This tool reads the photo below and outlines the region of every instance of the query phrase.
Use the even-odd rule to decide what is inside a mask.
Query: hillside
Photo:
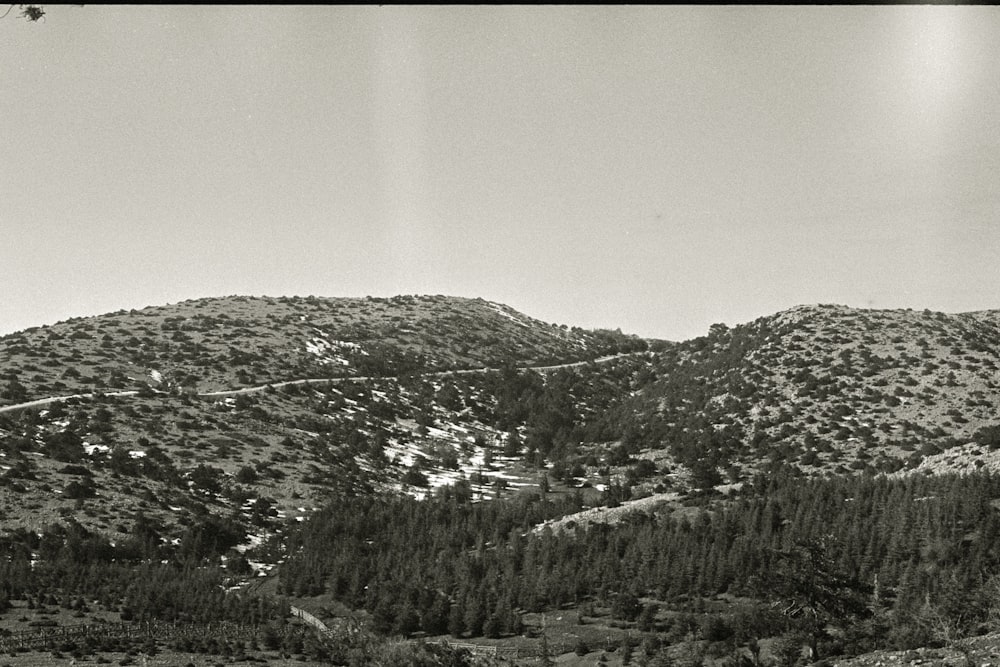
[[[668,348],[653,362],[653,379],[631,403],[626,414],[636,429],[625,438],[635,452],[667,449],[690,467],[716,466],[736,479],[773,465],[791,465],[809,474],[848,474],[861,471],[894,472],[918,465],[950,448],[979,441],[967,449],[961,465],[994,466],[989,437],[980,430],[1000,422],[996,409],[1000,402],[1000,329],[996,312],[951,315],[903,310],[861,310],[838,306],[802,306],[731,328],[716,324],[709,335]]]
[[[8,512],[5,521],[36,528],[69,513],[101,530],[120,530],[114,516],[154,511],[169,525],[181,507],[208,507],[221,514],[241,507],[245,519],[269,527],[303,518],[334,493],[400,489],[419,496],[430,488],[467,479],[477,494],[490,498],[519,487],[535,487],[543,474],[560,488],[592,487],[587,503],[603,503],[746,480],[756,473],[787,465],[808,475],[1000,468],[995,436],[990,436],[1000,402],[1000,316],[994,311],[965,314],[862,310],[838,306],[802,306],[732,328],[715,324],[707,336],[674,344],[545,324],[501,305],[477,299],[418,297],[347,299],[230,297],[207,299],[70,321],[0,337],[2,403],[8,406],[59,396],[82,396],[6,413],[0,404],[4,460],[1,497],[6,507],[21,505],[28,511]]]
[[[1000,470],[1000,312],[958,314],[802,306],[676,344],[545,324],[494,302],[444,297],[348,299],[228,297],[74,320],[0,337],[0,613],[7,595],[25,609],[56,588],[67,606],[66,577],[82,597],[101,598],[100,612],[163,620],[238,619],[250,609],[264,619],[282,616],[275,594],[320,598],[359,613],[377,631],[506,641],[519,636],[536,652],[545,610],[572,609],[578,620],[560,641],[576,641],[588,615],[589,635],[609,645],[640,631],[654,656],[659,640],[718,653],[721,643],[691,639],[693,632],[736,638],[749,651],[747,617],[759,617],[755,636],[775,638],[790,627],[771,613],[757,573],[781,566],[788,545],[814,544],[835,530],[826,569],[846,568],[863,589],[877,579],[888,645],[909,648],[937,636],[933,619],[965,609],[948,590],[976,599],[975,614],[955,617],[966,632],[985,630],[987,602],[974,592],[1000,569],[992,538],[999,530],[997,479],[914,474]],[[832,640],[827,649],[855,653],[882,645],[878,631],[857,626],[858,637]]]
[[[202,299],[67,321],[0,337],[0,356],[5,362],[0,383],[0,406],[54,395],[175,387],[204,392],[307,378],[400,375],[409,372],[497,366],[509,359],[520,365],[540,365],[590,359],[614,352],[626,337],[610,332],[586,331],[542,323],[503,305],[478,299],[432,296],[403,296],[390,298],[236,297]]]
[[[616,356],[646,349],[647,342],[615,332],[585,331],[542,323],[501,305],[477,299],[414,297],[347,299],[229,297],[208,299],[69,321],[0,338],[0,397],[0,521],[7,527],[37,530],[68,517],[101,532],[128,534],[138,513],[158,519],[166,535],[178,535],[197,515],[235,516],[257,540],[303,518],[335,494],[404,488],[419,495],[424,489],[496,468],[505,485],[536,484],[537,473],[514,464],[503,466],[485,451],[506,437],[493,422],[491,394],[475,400],[488,376],[479,370],[463,375],[463,369],[615,363]],[[498,492],[497,481],[481,478],[476,487]]]

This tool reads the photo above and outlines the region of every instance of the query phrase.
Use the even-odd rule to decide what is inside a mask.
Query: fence
[[[442,641],[428,642],[450,648],[465,650],[475,655],[492,657],[513,658],[531,657],[539,655],[539,651],[524,647],[505,647],[463,643],[449,642],[443,639]]]
[[[451,648],[465,650],[475,655],[503,658],[521,658],[540,657],[543,653],[541,646],[529,647],[525,646],[513,647],[496,646],[477,644],[453,642],[442,640],[426,642]],[[548,644],[547,651],[550,656],[554,656],[571,652],[576,648],[577,644],[566,642],[553,642]],[[617,643],[609,641],[600,646],[610,650],[617,648]]]
[[[23,650],[57,648],[61,645],[89,643],[102,640],[143,639],[149,638],[162,641],[220,639],[245,641],[258,635],[260,626],[221,621],[204,624],[157,622],[133,623],[101,623],[58,626],[8,632],[0,632],[0,653],[10,653]],[[338,634],[352,635],[360,630],[359,624],[352,619],[337,619],[331,622],[335,627],[331,628],[310,613],[292,606],[291,613],[317,629],[326,639],[332,639]]]
[[[347,617],[340,617],[330,620],[331,627],[308,612],[297,607],[291,606],[290,613],[299,618],[304,622],[316,628],[325,638],[330,639],[348,637],[352,637],[358,634],[362,629],[361,623],[355,619]]]
[[[15,652],[20,650],[41,649],[72,643],[76,644],[109,639],[141,639],[150,638],[160,640],[194,639],[198,640],[209,638],[232,640],[246,640],[256,635],[259,627],[227,622],[219,622],[206,624],[150,622],[146,623],[111,623],[71,625],[10,632],[0,635],[0,652]]]

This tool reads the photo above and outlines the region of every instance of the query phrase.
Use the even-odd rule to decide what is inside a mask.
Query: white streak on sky
[[[382,268],[404,292],[410,284],[423,282],[428,258],[428,246],[434,242],[428,203],[425,154],[427,122],[426,82],[422,62],[422,48],[413,11],[383,11],[378,13],[374,43],[376,64],[373,75],[373,128],[378,154],[380,209],[383,213],[380,238],[390,263]]]

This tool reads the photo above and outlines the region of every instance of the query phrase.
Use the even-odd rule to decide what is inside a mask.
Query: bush
[[[426,475],[422,472],[414,468],[410,468],[404,474],[401,480],[403,484],[425,488],[429,486],[429,481]]]
[[[1000,424],[996,425],[985,426],[979,429],[972,435],[972,439],[978,444],[989,447],[992,450],[1000,448]]]
[[[801,657],[804,643],[804,639],[800,634],[792,632],[781,636],[775,642],[772,649],[777,665],[784,667],[791,667],[796,664]]]
[[[705,616],[701,624],[701,634],[703,638],[711,642],[720,642],[729,639],[733,634],[732,628],[728,625],[724,619],[717,615]]]
[[[72,480],[64,489],[63,494],[65,498],[74,500],[78,499],[93,498],[96,494],[95,486],[92,480],[86,478],[80,481]]]
[[[633,621],[637,619],[642,611],[642,606],[638,599],[632,595],[623,593],[618,595],[613,599],[611,610],[613,618],[622,620]]]
[[[236,473],[235,480],[241,484],[251,484],[256,482],[258,478],[256,470],[250,466],[244,466]]]

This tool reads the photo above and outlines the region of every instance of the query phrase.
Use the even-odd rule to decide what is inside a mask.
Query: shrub
[[[250,466],[242,466],[236,474],[236,481],[242,484],[251,484],[257,481],[258,476],[256,470]]]
[[[81,481],[73,480],[65,487],[63,495],[68,499],[81,499],[94,497],[96,493],[94,482],[88,478]]]
[[[982,427],[975,432],[972,436],[973,441],[980,445],[987,446],[993,450],[1000,448],[1000,424],[996,424]]]
[[[642,611],[642,605],[636,597],[630,594],[622,593],[615,596],[611,609],[613,618],[622,620],[633,621],[637,619]]]

